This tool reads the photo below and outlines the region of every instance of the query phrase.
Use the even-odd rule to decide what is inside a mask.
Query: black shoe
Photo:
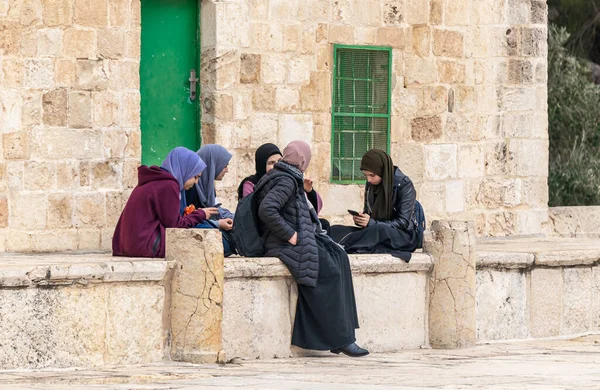
[[[364,356],[369,355],[369,351],[360,347],[355,343],[353,343],[343,347],[331,350],[330,352],[335,353],[333,354],[338,354],[342,353],[350,357],[360,357]]]

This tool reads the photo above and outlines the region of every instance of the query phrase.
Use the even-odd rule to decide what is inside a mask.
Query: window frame
[[[387,135],[386,152],[390,154],[391,134],[392,104],[392,83],[393,49],[388,46],[371,46],[355,45],[333,44],[332,86],[331,125],[331,156],[330,161],[331,165],[330,182],[334,184],[360,184],[364,183],[364,178],[355,178],[351,180],[335,178],[333,170],[335,158],[335,151],[336,117],[343,116],[357,118],[355,117],[372,118],[387,118]],[[388,62],[387,109],[387,114],[367,114],[359,113],[339,115],[336,111],[336,96],[337,70],[337,58],[339,49],[363,50],[376,51],[384,51],[388,53]]]

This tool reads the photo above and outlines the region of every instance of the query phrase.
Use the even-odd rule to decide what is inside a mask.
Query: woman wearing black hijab
[[[239,200],[247,196],[253,192],[255,186],[258,182],[274,165],[283,155],[277,146],[271,143],[267,143],[260,146],[255,153],[255,165],[256,173],[243,179],[238,188],[238,200]]]
[[[382,150],[371,149],[362,157],[361,168],[366,177],[365,196],[363,211],[352,217],[357,227],[353,227],[338,225],[332,226],[330,232],[332,238],[344,247],[348,253],[389,253],[410,261],[410,253],[417,249],[418,241],[414,211],[416,199],[416,193],[412,181],[398,167],[394,166],[390,156]]]

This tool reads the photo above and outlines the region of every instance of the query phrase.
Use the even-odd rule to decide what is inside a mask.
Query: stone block
[[[96,34],[94,30],[85,30],[73,28],[65,30],[63,37],[63,48],[65,56],[81,59],[92,59],[96,57]]]
[[[446,26],[466,26],[471,24],[471,16],[472,10],[475,6],[473,5],[471,0],[464,1],[453,1],[445,3],[444,17]]]
[[[130,59],[135,60],[139,60],[141,56],[141,30],[134,30],[125,32],[125,48],[124,57]]]
[[[600,329],[600,267],[596,266],[592,268],[592,281],[591,285],[592,291],[592,296],[591,319],[591,326],[592,330],[596,330]]]
[[[377,31],[376,44],[380,46],[390,46],[394,48],[400,49],[404,49],[407,45],[407,40],[410,46],[410,42],[407,38],[408,33],[406,28],[392,27],[380,27]]]
[[[299,5],[298,3],[284,0],[270,0],[269,5],[269,10],[268,14],[270,20],[278,21],[285,20],[294,20],[297,18]]]
[[[438,78],[436,65],[434,60],[430,58],[423,59],[418,57],[411,56],[406,58],[406,84],[409,85],[414,83],[423,84],[431,84],[436,82]]]
[[[2,137],[3,155],[5,159],[10,160],[16,160],[29,159],[31,154],[30,143],[30,136],[29,132],[23,131],[19,132],[3,133]]]
[[[302,140],[312,145],[313,137],[313,126],[312,115],[308,114],[285,114],[283,115],[279,115],[278,143],[280,145],[286,145],[295,140]]]
[[[512,171],[519,176],[542,176],[546,177],[548,174],[548,167],[546,163],[549,158],[549,146],[547,140],[511,140],[509,147],[509,153],[513,158],[510,163],[513,166]],[[536,156],[536,158],[532,160],[531,156]]]
[[[83,26],[94,27],[104,27],[108,25],[108,0],[75,0],[74,15],[74,19],[75,23]]]
[[[424,250],[432,255],[435,261],[433,270],[429,278],[429,338],[432,348],[456,348],[474,345],[476,341],[476,258],[475,247],[471,243],[475,243],[475,227],[472,222],[452,221],[433,221],[430,227],[433,233],[432,239],[425,241]]]
[[[301,94],[300,92],[302,110],[316,112],[329,111],[331,106],[331,80],[329,72],[311,72],[310,83],[301,87]]]
[[[477,338],[479,342],[491,340],[505,340],[524,339],[528,337],[527,282],[525,274],[519,271],[509,271],[477,270]]]
[[[16,58],[4,58],[1,63],[0,74],[3,75],[3,79],[0,77],[3,81],[3,85],[6,87],[13,87],[18,88],[22,85],[23,77],[23,60]]]
[[[546,25],[548,18],[548,7],[547,2],[543,1],[531,0],[531,22],[535,24],[542,24]]]
[[[508,0],[507,7],[507,16],[506,20],[508,24],[518,25],[521,24],[528,24],[530,21],[531,4],[531,0]]]
[[[73,128],[92,128],[92,100],[90,92],[77,91],[77,92],[69,92],[69,126]]]
[[[171,356],[174,360],[198,363],[216,362],[222,347],[223,294],[224,288],[223,251],[221,235],[218,231],[210,229],[168,229],[166,237],[166,260],[176,262],[171,288],[170,324],[171,328]],[[201,252],[205,257],[199,258],[198,247],[204,248]]]
[[[465,64],[458,61],[446,60],[437,60],[437,69],[440,80],[441,83],[450,84],[460,84],[465,82],[466,78],[466,69]]]
[[[359,27],[354,29],[354,38],[355,44],[360,45],[374,45],[376,41],[376,37],[378,29],[374,27],[369,27],[361,28]]]
[[[138,184],[138,180],[137,171],[140,164],[140,158],[130,160],[125,160],[123,164],[123,177],[122,182],[123,188],[130,189],[134,188]]]
[[[84,90],[95,90],[97,91],[106,90],[108,86],[108,80],[107,76],[108,68],[103,61],[98,61],[78,60],[76,63],[76,88]],[[121,89],[125,86],[120,86],[117,90]]]
[[[459,58],[464,56],[464,38],[462,33],[457,31],[433,29],[433,52],[435,56],[451,57],[455,57]]]
[[[317,27],[316,34],[316,43],[323,44],[328,42],[329,34],[329,24],[325,23],[319,23]],[[299,28],[299,36],[301,36],[301,31]],[[297,26],[292,26],[295,27]]]
[[[423,90],[418,87],[404,88],[400,85],[397,84],[392,93],[392,114],[403,117],[410,117],[417,116],[417,114],[423,105]]]
[[[416,118],[411,121],[411,129],[412,139],[418,142],[430,142],[434,140],[440,139],[442,135],[442,124],[441,117],[437,116],[427,117]]]
[[[10,226],[15,228],[34,229],[42,229],[46,227],[46,212],[35,212],[35,210],[47,210],[47,199],[44,193],[25,192],[21,192],[12,195],[11,200]]]
[[[281,84],[285,83],[286,77],[288,73],[288,63],[287,59],[285,55],[275,54],[267,54],[262,56],[261,67],[261,79],[263,83],[270,84]]]
[[[383,21],[385,25],[399,25],[403,23],[404,19],[404,0],[386,0],[383,4]]]
[[[100,227],[105,225],[106,221],[105,194],[98,192],[93,193],[76,193],[75,196],[74,221],[75,227]]]
[[[547,178],[543,177],[529,177],[522,179],[522,199],[524,204],[530,206],[537,208],[538,207],[545,207],[548,203],[548,191]]]
[[[400,274],[360,274],[353,277],[360,327],[356,332],[357,339],[366,348],[373,352],[387,352],[418,348],[425,345],[427,337],[424,324],[427,318],[426,295],[427,281],[425,276],[417,273],[404,273]],[[377,305],[373,305],[372,302],[381,302]],[[402,310],[398,310],[398,306],[402,306]]]
[[[0,106],[0,127],[3,131],[20,130],[22,125],[23,96],[19,90],[7,90],[1,91],[0,89],[0,101],[2,102]]]
[[[530,309],[531,313],[530,324],[530,335],[533,337],[550,337],[559,335],[561,328],[561,310],[563,294],[563,273],[562,269],[551,269],[537,268],[532,270],[531,275],[531,294]]]
[[[46,58],[42,59],[33,59],[24,61],[24,72],[23,87],[31,89],[49,89],[53,87],[54,76],[52,59]]]
[[[440,144],[438,145],[432,144],[434,145],[425,145],[425,166],[426,178],[430,180],[443,180],[457,177],[457,145]]]
[[[451,180],[445,182],[446,188],[446,213],[457,213],[461,212],[465,210],[465,184],[463,180]]]
[[[287,80],[288,84],[307,84],[310,82],[311,70],[311,62],[312,58],[304,56],[297,56],[289,61]]]
[[[458,177],[463,178],[472,178],[483,177],[485,174],[485,161],[484,146],[479,144],[459,145],[458,154]]]
[[[70,60],[56,59],[54,65],[54,82],[56,86],[63,87],[70,87],[75,85],[77,74],[76,62],[74,60]]]
[[[119,218],[125,205],[123,201],[122,195],[120,191],[111,191],[106,193],[106,207],[107,221],[107,225],[112,225],[116,226]]]
[[[252,102],[254,110],[259,111],[276,111],[276,90],[274,87],[267,85],[261,85],[253,89],[252,94]]]
[[[354,7],[353,9],[354,2],[350,0],[341,0],[333,3],[333,20],[340,22],[350,22],[354,20]]]
[[[123,32],[124,31],[108,29],[106,30],[99,30],[97,37],[97,57],[109,59],[118,59],[124,56],[125,48],[125,36]]]
[[[344,25],[329,25],[328,41],[329,43],[348,44],[354,44],[354,32],[352,26]]]
[[[245,84],[258,83],[260,78],[261,70],[261,54],[255,54],[243,53],[240,57],[241,62],[240,71],[240,83]]]
[[[290,356],[290,347],[294,313],[289,309],[292,303],[290,295],[291,281],[286,278],[264,279],[236,279],[225,280],[223,315],[223,348],[228,359],[239,357],[248,359],[265,358],[281,358]],[[245,332],[239,332],[242,328]]]
[[[419,0],[405,0],[404,3],[405,10],[404,19],[407,24],[415,25],[426,24],[428,23],[429,15],[429,10],[427,6],[424,6],[423,2]]]
[[[276,91],[276,108],[278,112],[288,112],[297,111],[300,106],[300,93],[298,88],[292,87],[278,87]]]
[[[522,28],[520,32],[520,46],[521,54],[527,57],[531,56],[536,57],[542,57],[546,55],[548,50],[547,39],[547,28]]]
[[[118,162],[112,162],[104,161],[106,162],[92,163],[92,185],[94,190],[103,189],[120,189],[120,180],[122,172],[122,168]]]
[[[163,349],[163,315],[165,296],[165,287],[158,285],[147,286],[146,285],[122,285],[108,289],[107,300],[107,333],[112,336],[107,340],[105,360],[107,364],[137,364],[162,360],[164,354]]]
[[[510,172],[511,168],[509,161],[512,165],[513,157],[510,153],[506,142],[493,142],[485,144],[485,167],[486,175],[504,175]]]
[[[117,90],[130,89],[139,90],[139,63],[135,62],[129,62],[113,60],[114,61],[110,61],[110,76],[108,81],[110,89]],[[237,81],[239,76],[237,74],[235,80]]]
[[[123,158],[125,149],[128,145],[129,138],[129,134],[124,131],[106,131],[102,134],[105,153],[105,158]]]
[[[95,128],[102,127],[100,128],[115,126],[119,124],[119,98],[114,92],[103,91],[105,92],[92,92],[93,118],[93,125]]]
[[[56,89],[43,94],[43,120],[45,125],[50,126],[67,126],[67,89]]]
[[[124,126],[130,128],[139,129],[140,125],[140,116],[141,96],[139,91],[132,91],[134,92],[121,93],[121,118]],[[134,156],[140,156],[138,154]]]
[[[73,195],[70,193],[53,193],[48,195],[47,223],[49,228],[69,228],[73,226]]]
[[[52,162],[25,161],[24,166],[24,181],[25,187],[29,190],[45,190],[49,192],[56,187],[56,164]]]
[[[508,79],[509,83],[514,84],[531,84],[533,81],[533,67],[531,62],[527,60],[509,59],[508,64]]]
[[[319,193],[323,199],[323,208],[321,212],[322,215],[343,215],[347,214],[347,210],[349,207],[357,209],[362,209],[363,201],[361,200],[364,195],[364,188],[358,185],[331,185],[324,188],[319,188]],[[339,199],[354,199],[353,204],[349,206],[339,202]]]
[[[517,217],[514,212],[502,211],[504,212],[497,212],[488,214],[486,220],[487,231],[486,235],[492,237],[503,237],[516,235],[517,233],[516,227],[517,223]]]
[[[42,57],[57,57],[61,56],[62,49],[63,33],[60,29],[52,28],[54,29],[47,29],[39,30],[37,34],[37,56]]]
[[[432,25],[438,25],[442,24],[443,20],[443,12],[444,4],[442,0],[431,0],[430,2],[429,19],[429,23]]]
[[[10,210],[8,199],[6,196],[0,196],[0,228],[4,228],[8,227],[9,219],[9,208]]]
[[[534,210],[525,210],[519,211],[517,216],[518,220],[516,233],[519,235],[542,235],[545,233],[545,229],[548,224],[548,214],[546,205],[542,205],[543,208]]]
[[[299,51],[301,55],[302,54],[314,54],[316,47],[316,26],[308,24],[304,26],[302,33],[302,43]]]
[[[299,8],[299,20],[304,21],[329,21],[332,19],[331,12],[331,3],[319,0],[306,0]]]
[[[110,0],[109,3],[109,23],[111,27],[117,27],[128,28],[130,24],[128,24],[130,16],[130,1],[126,0]]]
[[[317,51],[317,69],[321,71],[330,71],[333,66],[333,48],[329,45],[320,45]]]
[[[250,46],[254,49],[260,50],[266,48],[270,51],[275,52],[280,52],[284,50],[284,30],[282,24],[256,23],[250,23],[250,31],[251,37]]]
[[[33,126],[42,125],[42,92],[35,90],[22,90],[22,126],[28,127]]]
[[[438,86],[434,87],[428,86],[423,89],[423,104],[418,114],[423,116],[438,115],[443,113],[449,110],[449,91],[443,86]]]
[[[257,148],[261,145],[268,142],[273,142],[273,135],[279,128],[279,116],[276,114],[255,114],[251,120],[251,139],[250,148]]]
[[[481,2],[475,2],[473,12],[473,17],[472,21],[478,25],[494,25],[503,24],[505,20],[505,0],[491,0],[493,1]]]
[[[6,161],[7,185],[9,190],[17,190],[19,191],[23,189],[24,161]]]
[[[19,53],[21,49],[21,39],[22,27],[19,22],[4,20],[0,24],[0,54],[7,55],[14,55]]]

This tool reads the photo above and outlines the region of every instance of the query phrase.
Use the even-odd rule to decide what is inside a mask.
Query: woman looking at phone
[[[366,178],[364,206],[362,212],[347,210],[352,216],[356,227],[337,225],[331,227],[331,237],[337,242],[344,247],[347,253],[390,253],[398,256],[406,260],[410,259],[410,253],[418,247],[418,240],[414,212],[416,200],[416,192],[412,182],[398,167],[394,166],[390,156],[382,150],[372,149],[363,156],[361,163],[361,169]]]

